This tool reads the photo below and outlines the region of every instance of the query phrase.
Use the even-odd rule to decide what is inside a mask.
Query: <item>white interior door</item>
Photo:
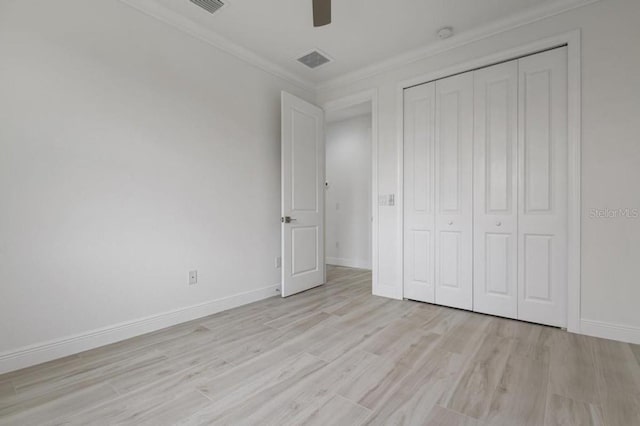
[[[518,60],[482,69],[474,72],[474,102],[475,106],[474,159],[474,311],[517,319],[517,188],[518,82]]]
[[[437,304],[471,310],[473,301],[472,262],[473,244],[472,225],[473,219],[472,208],[473,125],[473,73],[467,73],[436,81],[435,183],[435,265],[435,300]]]
[[[434,242],[435,228],[435,208],[434,204],[435,172],[434,142],[435,134],[435,83],[429,83],[405,90],[404,95],[404,252],[404,297],[410,299],[431,303],[435,302]]]
[[[566,326],[567,269],[567,47],[524,58],[519,61],[519,178],[518,293],[518,319],[562,327]]]
[[[324,115],[322,109],[283,91],[281,105],[282,201],[282,286],[281,293],[284,298],[325,283],[324,250],[324,177],[325,173],[324,154]]]

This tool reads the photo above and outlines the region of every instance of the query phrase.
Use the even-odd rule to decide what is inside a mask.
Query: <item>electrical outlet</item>
[[[197,270],[195,270],[189,272],[189,285],[193,285],[197,284],[198,280],[198,275]]]
[[[275,267],[276,269],[281,268],[282,264],[282,258],[280,257],[276,257],[275,260]]]

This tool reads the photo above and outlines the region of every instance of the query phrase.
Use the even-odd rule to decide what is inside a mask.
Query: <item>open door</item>
[[[324,156],[324,114],[321,109],[286,92],[282,92],[282,127],[281,131],[282,173],[282,216],[281,220],[282,244],[282,298],[313,288],[325,283],[324,246],[324,177],[325,173]]]

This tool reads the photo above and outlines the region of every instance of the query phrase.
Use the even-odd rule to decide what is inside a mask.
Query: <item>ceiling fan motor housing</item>
[[[313,13],[314,27],[318,27],[326,25],[331,23],[331,0],[313,0]]]

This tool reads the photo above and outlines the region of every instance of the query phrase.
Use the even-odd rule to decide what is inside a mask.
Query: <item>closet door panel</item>
[[[517,60],[474,71],[474,265],[474,311],[517,319],[517,175],[518,67]]]
[[[518,282],[519,288],[518,319],[562,327],[566,326],[567,270],[567,59],[566,47],[520,59],[519,64],[519,185]]]
[[[472,309],[473,288],[472,283],[472,215],[473,111],[473,73],[467,73],[445,79],[436,82],[435,179],[435,242],[435,300],[438,304],[465,309]]]
[[[435,83],[430,83],[405,90],[404,95],[404,259],[404,298],[433,303],[435,301],[434,284],[435,275],[434,270],[435,243],[434,238],[434,195],[435,181],[434,158],[435,116]]]

